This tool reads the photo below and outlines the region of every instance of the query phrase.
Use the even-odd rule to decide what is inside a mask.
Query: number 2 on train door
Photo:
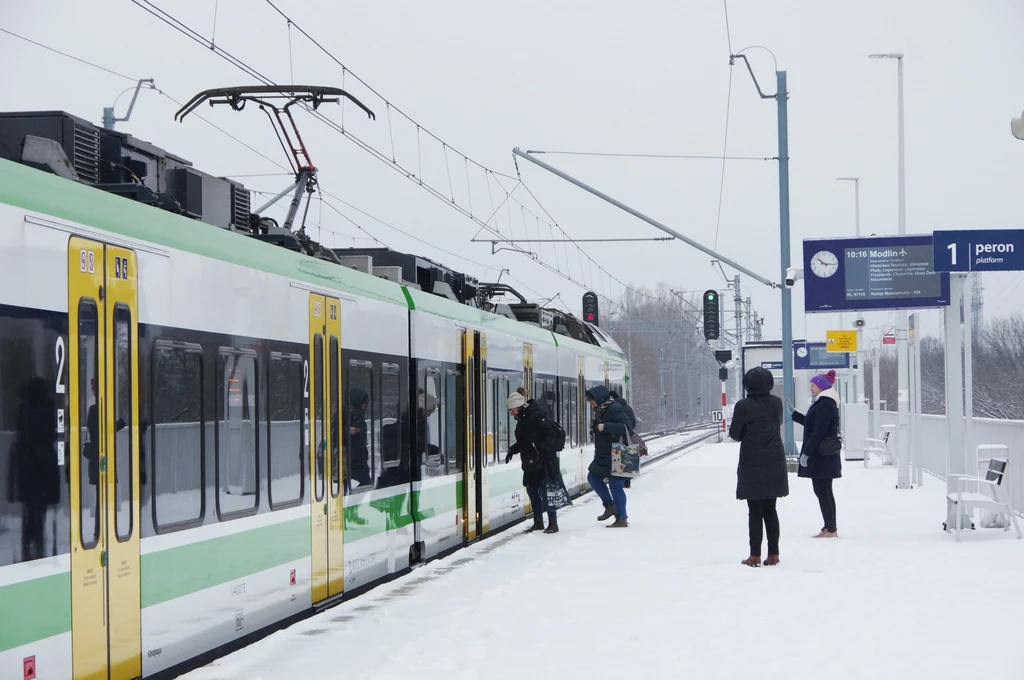
[[[69,440],[67,463],[70,467],[71,509],[72,666],[75,680],[126,680],[142,676],[141,647],[139,499],[138,334],[138,284],[135,252],[72,236],[69,243],[68,260],[69,339],[67,349],[69,408],[66,431]]]

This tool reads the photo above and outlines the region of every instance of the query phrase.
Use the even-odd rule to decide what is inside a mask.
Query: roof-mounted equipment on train
[[[253,102],[270,117],[295,174],[295,182],[266,204],[252,211],[250,191],[241,183],[225,177],[215,177],[196,169],[190,161],[124,132],[106,129],[62,111],[0,112],[0,158],[20,163],[136,201],[298,252],[329,261],[438,296],[595,345],[617,348],[617,344],[596,325],[565,312],[532,303],[506,283],[485,283],[424,257],[383,248],[327,248],[308,237],[304,230],[305,212],[298,230],[290,229],[297,215],[303,192],[309,197],[316,191],[316,171],[289,109],[300,103],[315,111],[322,103],[333,103],[346,96],[374,119],[374,113],[349,94],[337,88],[302,86],[263,86],[207,90],[196,95],[175,114],[179,121],[205,101],[242,110],[247,102]],[[293,196],[284,226],[260,214],[289,193]],[[288,101],[281,107],[270,102],[281,98]]]

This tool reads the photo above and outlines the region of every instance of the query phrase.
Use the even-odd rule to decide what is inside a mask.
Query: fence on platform
[[[1003,484],[1010,498],[1011,505],[1017,515],[1024,516],[1024,461],[1024,421],[974,417],[969,441],[965,441],[965,467],[967,474],[983,476],[987,463],[979,465],[977,447],[983,445],[1003,445],[1007,447],[1008,464]],[[945,416],[933,415],[916,415],[911,420],[911,466],[944,482],[947,478],[949,470],[947,454],[949,441]],[[897,413],[883,410],[880,415],[878,429],[896,429]],[[895,456],[895,441],[890,441],[889,447]],[[989,453],[983,452],[981,458],[991,457]],[[873,436],[879,436],[877,430]]]

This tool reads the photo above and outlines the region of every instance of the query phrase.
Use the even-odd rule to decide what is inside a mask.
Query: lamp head
[[[1024,113],[1023,111],[1020,117],[1016,117],[1011,120],[1011,132],[1016,139],[1024,140]]]

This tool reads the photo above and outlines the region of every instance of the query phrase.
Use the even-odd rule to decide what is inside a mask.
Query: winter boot
[[[610,504],[604,504],[604,513],[597,518],[598,521],[604,521],[611,517],[615,512],[615,507],[614,502]]]
[[[526,529],[526,533],[538,530],[544,530],[543,516],[539,513],[534,513],[534,522],[532,526]]]
[[[605,528],[628,528],[628,523],[627,518],[623,518],[616,515],[616,521]]]
[[[775,555],[769,554],[766,560],[762,563],[766,566],[771,566],[778,565],[780,561],[779,555]]]
[[[760,567],[760,555],[751,555],[746,559],[741,562],[741,564],[751,567]]]
[[[557,519],[557,516],[549,516],[548,527],[543,532],[549,534],[553,533],[557,533],[559,530]]]

